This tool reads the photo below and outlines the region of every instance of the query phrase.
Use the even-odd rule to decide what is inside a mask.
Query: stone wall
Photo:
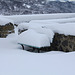
[[[69,36],[71,35],[66,36],[63,34],[61,34],[55,33],[55,37],[54,35],[53,41],[51,45],[50,50],[61,51],[68,52],[75,51],[75,36]]]
[[[11,23],[9,23],[5,25],[0,25],[0,38],[4,38],[9,34],[14,33],[14,25]]]

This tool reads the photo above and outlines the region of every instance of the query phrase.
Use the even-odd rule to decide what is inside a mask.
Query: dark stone
[[[64,46],[68,46],[68,40],[66,40],[62,42],[63,47]]]
[[[63,51],[63,50],[62,46],[59,46],[59,51]]]
[[[69,47],[72,48],[72,45],[70,43]]]
[[[14,33],[14,25],[12,23],[8,23],[8,24],[1,26],[0,27],[0,37],[3,38],[7,37],[8,34]]]
[[[58,51],[65,51],[63,52],[75,51],[75,36],[71,36],[71,35],[66,36],[63,34],[61,34],[55,33],[53,40],[53,42],[52,42],[49,50]]]
[[[68,48],[67,50],[66,48],[65,52],[69,52]]]

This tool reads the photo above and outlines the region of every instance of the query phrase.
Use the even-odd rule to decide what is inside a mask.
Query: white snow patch
[[[49,20],[54,19],[60,19],[67,18],[65,19],[70,18],[74,18],[75,17],[75,13],[63,13],[65,14],[61,13],[56,13],[58,14],[38,14],[34,15],[36,14],[30,15],[19,15],[7,16],[2,16],[9,19],[11,19],[15,22],[13,23],[19,23],[17,24],[24,22],[25,22],[28,21],[26,22],[33,20],[47,20],[51,19]]]
[[[25,29],[29,29],[29,23],[21,23],[18,25],[18,29],[22,29],[21,30]]]
[[[15,23],[11,20],[6,18],[0,17],[0,25],[4,25],[10,22],[13,24]]]
[[[19,35],[18,39],[18,43],[19,43],[32,46],[40,48],[41,47],[50,46],[50,42],[48,37],[44,34],[40,34],[35,31],[35,30],[30,29],[26,31]]]
[[[65,23],[67,24],[62,24],[56,25],[58,24],[54,25],[56,24],[49,26],[49,25],[45,27],[51,29],[53,32],[66,35],[71,35],[75,36],[75,23]]]
[[[32,7],[30,5],[26,5],[27,9],[28,8]]]
[[[47,35],[50,41],[50,43],[52,43],[54,35],[54,32],[50,29],[39,27],[34,27],[36,28],[31,28],[33,29],[38,33]]]

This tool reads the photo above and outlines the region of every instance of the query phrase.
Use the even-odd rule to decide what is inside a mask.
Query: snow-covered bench
[[[34,30],[32,29],[30,29],[20,34],[18,38],[18,44],[20,44],[24,50],[24,46],[28,46],[33,48],[34,49],[38,49],[39,50],[40,48],[45,47],[49,47],[50,45],[50,41],[47,35],[38,33]],[[38,51],[38,52],[39,52],[39,51]]]

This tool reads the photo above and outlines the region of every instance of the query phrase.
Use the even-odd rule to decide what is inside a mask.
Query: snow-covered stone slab
[[[43,47],[47,47],[50,46],[50,42],[48,37],[46,36],[48,35],[38,33],[34,30],[30,29],[20,34],[18,38],[18,43],[23,44],[30,46],[39,48]]]

